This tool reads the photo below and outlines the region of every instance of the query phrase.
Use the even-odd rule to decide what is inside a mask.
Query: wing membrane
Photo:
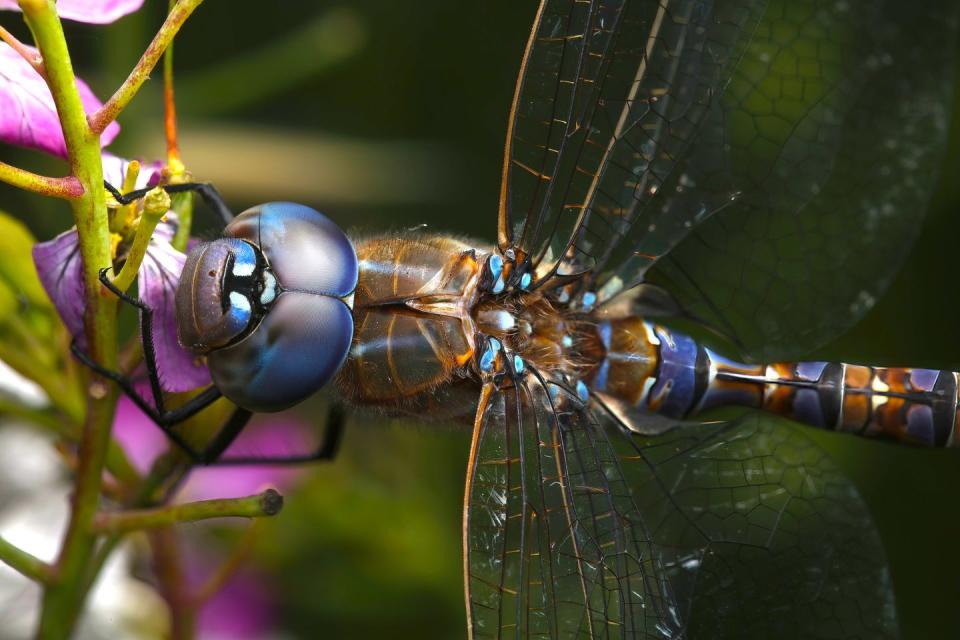
[[[629,436],[614,421],[600,420],[572,403],[552,402],[543,385],[528,377],[520,387],[492,392],[486,411],[480,417],[472,486],[467,497],[467,585],[472,637],[627,638],[697,637],[894,637],[897,631],[893,591],[882,546],[870,516],[857,491],[821,449],[800,430],[764,416],[749,415],[729,423],[687,425],[656,437]]]
[[[529,382],[510,390],[493,392],[485,413],[478,418],[479,436],[467,514],[468,598],[473,637],[548,637],[553,638],[672,637],[677,630],[670,593],[640,516],[619,469],[618,458],[587,412],[581,409],[557,410],[541,382]]]
[[[501,250],[513,246],[538,262],[541,276],[563,260],[594,270],[583,286],[597,289],[601,302],[646,278],[651,267],[685,307],[738,340],[750,357],[783,359],[806,353],[847,329],[869,309],[898,267],[916,234],[937,175],[945,143],[956,47],[956,3],[940,0],[914,6],[894,0],[817,0],[801,3],[790,0],[638,0],[615,2],[552,0],[542,3],[518,82],[505,154],[499,233]]]
[[[830,459],[802,430],[780,420],[752,414],[731,423],[688,425],[653,439],[628,434],[614,440],[624,459],[622,464],[670,579],[687,635],[697,638],[755,637],[896,637],[897,627],[893,591],[882,545],[867,509],[856,490]]]
[[[740,36],[756,22],[755,2],[741,2],[720,10],[703,1],[563,2],[545,2],[533,33],[518,86],[508,139],[501,207],[501,247],[504,243],[505,219],[519,222],[512,242],[537,261],[549,256],[559,260],[571,245],[577,258],[603,265],[614,242],[623,236],[672,175],[727,74],[726,70],[742,45]]]

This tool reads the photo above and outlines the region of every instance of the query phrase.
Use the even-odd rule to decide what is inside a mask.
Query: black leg
[[[184,451],[194,465],[284,465],[329,460],[335,457],[343,433],[344,417],[342,409],[333,403],[330,408],[322,442],[314,452],[305,455],[248,457],[244,456],[224,458],[220,457],[238,436],[251,418],[251,412],[241,408],[236,409],[207,445],[198,450],[173,428],[206,408],[222,396],[217,387],[211,386],[176,409],[169,410],[165,408],[157,369],[155,348],[152,337],[152,310],[145,303],[119,290],[107,276],[109,268],[100,270],[99,278],[102,284],[124,302],[140,310],[140,329],[146,367],[153,397],[153,404],[147,402],[136,390],[131,380],[120,372],[107,369],[96,362],[80,348],[75,338],[70,349],[80,362],[104,377],[117,383],[123,391],[164,433],[171,441]]]
[[[92,360],[88,354],[84,352],[74,340],[71,345],[71,351],[80,362],[104,377],[116,382],[121,389],[164,433],[173,442],[179,447],[197,464],[203,460],[203,452],[197,450],[172,427],[181,423],[200,412],[221,397],[219,390],[212,386],[206,389],[183,405],[173,410],[162,410],[143,399],[136,390],[131,380],[119,372],[109,370]]]
[[[226,225],[235,217],[224,201],[222,197],[212,184],[206,183],[183,183],[163,186],[164,191],[170,194],[189,192],[196,192],[203,198],[204,202],[220,216]],[[153,188],[143,188],[123,194],[111,184],[105,181],[104,186],[119,204],[129,204],[144,197]]]
[[[152,326],[153,310],[139,299],[128,295],[117,288],[106,274],[111,268],[100,269],[99,278],[102,285],[124,302],[138,309],[140,313],[140,330],[144,356],[144,361],[147,371],[157,411],[161,414],[165,413],[163,398],[156,361],[155,345],[153,341]]]
[[[119,297],[122,301],[135,307],[140,311],[140,329],[144,355],[144,361],[153,397],[153,404],[146,401],[136,390],[131,380],[121,373],[107,369],[96,362],[80,348],[75,339],[71,344],[71,351],[79,361],[101,375],[117,383],[126,395],[157,424],[160,429],[196,463],[203,463],[210,459],[206,456],[206,450],[198,451],[178,433],[173,427],[200,412],[222,396],[216,387],[209,387],[183,405],[173,410],[166,410],[156,363],[155,348],[152,337],[152,310],[140,300],[120,291],[107,277],[108,268],[103,268],[99,274],[100,282],[110,291]]]
[[[345,417],[342,407],[332,403],[329,408],[322,441],[313,452],[301,455],[279,456],[233,456],[222,458],[217,456],[207,464],[211,465],[290,465],[331,460],[335,458],[341,441],[345,422]],[[219,434],[214,440],[215,444],[219,438]]]

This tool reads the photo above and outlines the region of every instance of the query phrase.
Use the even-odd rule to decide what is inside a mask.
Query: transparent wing
[[[871,308],[899,267],[919,231],[939,171],[946,140],[956,64],[957,2],[933,1],[914,6],[893,0],[885,2],[771,2],[701,129],[668,194],[656,224],[673,216],[688,222],[685,208],[704,195],[704,211],[718,211],[699,225],[694,219],[690,236],[655,267],[683,306],[737,339],[748,357],[760,360],[802,357],[851,327]],[[627,283],[644,269],[627,263],[616,272]],[[649,239],[636,236],[640,252],[660,252],[660,247],[648,248]]]
[[[672,597],[646,527],[620,471],[618,458],[589,413],[559,399],[569,409],[556,409],[543,385],[528,376],[526,384],[501,392],[494,392],[485,412],[478,419],[478,438],[466,508],[467,592],[472,637],[610,638],[675,637],[679,629]]]
[[[854,637],[869,638],[895,637],[898,633],[892,586],[881,541],[867,509],[854,486],[819,447],[800,429],[785,421],[751,413],[733,422],[687,426],[654,438],[629,435],[613,426],[611,433],[625,473],[672,588],[685,631],[692,638]]]
[[[499,231],[501,249],[514,246],[540,263],[542,272],[562,258],[595,270],[584,285],[598,290],[601,302],[647,277],[651,265],[688,310],[738,339],[749,356],[786,358],[811,350],[855,323],[883,290],[915,237],[934,182],[945,142],[955,57],[956,3],[936,0],[915,6],[892,0],[741,1],[677,0],[582,2],[551,0],[541,6],[518,82],[504,164]]]
[[[502,249],[513,245],[539,262],[545,259],[560,260],[571,246],[576,257],[601,267],[614,245],[648,207],[685,154],[720,88],[728,81],[730,65],[736,60],[765,3],[744,1],[717,8],[709,2],[684,0],[583,2],[554,0],[541,4],[518,80],[507,143],[502,187],[499,237]]]
[[[685,426],[655,438],[628,434],[598,409],[595,414],[551,397],[535,379],[521,386],[492,394],[478,422],[476,450],[466,508],[467,591],[472,637],[628,638],[647,637],[894,637],[897,632],[895,605],[885,555],[874,524],[856,489],[813,441],[787,422],[751,414],[732,422]]]

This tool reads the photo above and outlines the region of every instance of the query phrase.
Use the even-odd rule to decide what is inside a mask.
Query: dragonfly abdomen
[[[952,446],[957,425],[957,376],[955,372],[913,368],[887,368],[838,363],[816,362],[745,364],[723,357],[689,337],[635,317],[598,322],[597,332],[606,354],[591,374],[590,385],[594,393],[618,405],[621,419],[629,415],[629,408],[677,419],[693,418],[706,411],[725,406],[744,406],[757,408],[813,426],[873,437],[880,437],[936,447]]]

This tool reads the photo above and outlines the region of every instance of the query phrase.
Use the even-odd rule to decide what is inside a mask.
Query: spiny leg
[[[80,362],[102,376],[115,382],[137,407],[146,414],[171,441],[183,450],[194,463],[203,463],[203,451],[198,451],[173,428],[201,411],[221,397],[219,390],[214,386],[209,387],[183,405],[173,410],[163,410],[162,406],[155,406],[146,401],[136,390],[131,380],[120,372],[109,370],[93,360],[79,346],[75,339],[71,345],[71,351]],[[155,405],[163,403],[155,400]]]
[[[206,455],[206,450],[197,450],[178,433],[173,427],[195,415],[220,398],[222,394],[212,385],[177,409],[169,410],[165,409],[163,392],[160,384],[152,333],[152,309],[140,300],[120,291],[107,277],[108,268],[104,268],[99,273],[100,282],[110,291],[124,302],[137,308],[140,312],[140,330],[146,368],[153,398],[153,404],[146,401],[136,390],[131,380],[120,372],[109,370],[93,360],[89,355],[80,348],[75,338],[71,344],[71,351],[79,361],[101,375],[117,383],[126,395],[146,414],[155,422],[160,429],[196,463],[206,463],[209,459]]]
[[[128,397],[179,447],[183,450],[194,464],[208,465],[295,464],[334,459],[343,433],[344,415],[340,406],[331,404],[322,442],[315,451],[306,455],[219,458],[232,443],[251,419],[251,412],[238,407],[204,448],[197,450],[172,427],[199,413],[223,395],[212,385],[177,409],[165,410],[156,361],[152,330],[152,309],[142,301],[127,294],[116,287],[107,275],[111,268],[104,268],[99,273],[99,282],[120,299],[140,311],[140,329],[145,363],[154,401],[152,407],[136,390],[131,380],[120,372],[107,369],[96,362],[73,341],[70,349],[82,363],[103,376],[117,383]],[[126,194],[132,200],[132,194]]]
[[[152,309],[140,300],[120,291],[107,277],[108,267],[100,271],[99,277],[102,284],[124,302],[137,308],[140,312],[140,327],[144,356],[144,361],[154,400],[153,406],[141,397],[129,378],[118,372],[104,368],[89,357],[74,340],[70,347],[77,359],[101,375],[116,382],[130,399],[157,424],[160,429],[197,464],[206,465],[292,464],[334,459],[342,436],[344,417],[342,409],[335,404],[330,406],[323,441],[314,452],[303,455],[267,457],[236,457],[218,459],[233,442],[249,421],[251,412],[238,407],[207,445],[198,450],[181,436],[173,427],[200,412],[222,396],[221,392],[214,386],[209,387],[180,407],[168,411],[164,406],[162,389],[160,385],[152,333]]]
[[[331,460],[335,458],[341,441],[345,423],[345,414],[342,407],[336,404],[331,404],[328,409],[323,438],[315,450],[311,453],[300,455],[272,456],[231,456],[223,458],[218,457],[229,445],[233,438],[229,439],[219,452],[211,449],[211,453],[218,453],[208,465],[290,465]],[[221,434],[217,435],[211,445],[217,444],[220,439]],[[239,429],[234,436],[239,434]],[[226,426],[223,431],[227,430]]]
[[[233,220],[234,215],[213,185],[208,183],[183,183],[166,185],[162,187],[168,194],[188,192],[196,192],[203,198],[204,202],[220,216],[226,225]],[[104,181],[104,186],[111,194],[118,203],[126,205],[144,197],[153,188],[149,187],[135,190],[124,194],[108,182]]]

